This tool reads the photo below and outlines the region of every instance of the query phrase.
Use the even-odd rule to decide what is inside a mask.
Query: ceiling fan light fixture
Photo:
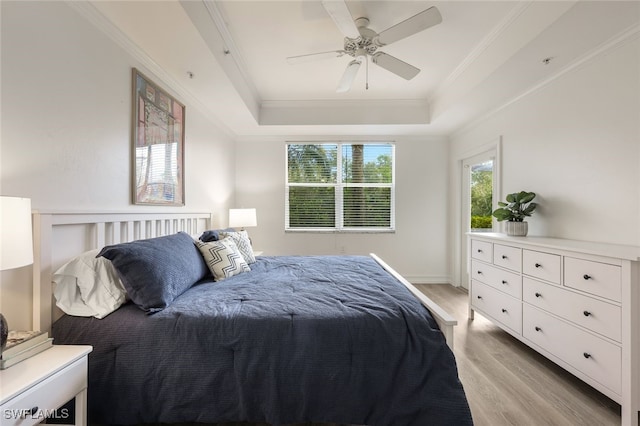
[[[368,66],[370,57],[372,63],[406,80],[411,80],[420,72],[419,68],[383,52],[378,51],[378,48],[409,37],[417,33],[425,30],[442,22],[442,17],[437,8],[433,6],[401,22],[378,33],[368,27],[370,20],[364,16],[354,19],[350,13],[345,0],[321,0],[322,5],[344,37],[343,49],[330,52],[321,52],[313,54],[295,56],[287,58],[288,63],[293,63],[326,57],[348,55],[354,58],[347,67],[337,88],[337,93],[343,93],[349,91],[361,64],[365,61],[367,71],[365,88],[368,89]]]
[[[337,93],[343,93],[349,91],[361,65],[361,61],[357,60],[352,60],[348,65],[336,90]]]

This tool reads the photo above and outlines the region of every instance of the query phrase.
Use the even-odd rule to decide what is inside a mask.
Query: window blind
[[[287,172],[285,218],[287,230],[377,231],[394,229],[394,145],[390,143],[344,143],[287,143]]]

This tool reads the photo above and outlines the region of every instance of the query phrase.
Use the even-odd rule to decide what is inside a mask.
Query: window
[[[390,143],[297,143],[287,144],[286,218],[286,230],[367,231],[389,231],[395,228],[394,201],[394,145]]]

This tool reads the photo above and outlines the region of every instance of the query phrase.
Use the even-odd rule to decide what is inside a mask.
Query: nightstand
[[[72,416],[68,409],[55,410],[75,398],[75,426],[86,426],[86,420],[88,355],[92,350],[92,346],[55,345],[48,349],[0,372],[0,423],[4,426],[29,426],[39,423],[47,417],[53,417],[59,420]]]

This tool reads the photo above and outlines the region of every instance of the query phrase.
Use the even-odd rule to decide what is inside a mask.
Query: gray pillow
[[[133,302],[148,313],[156,312],[165,308],[177,297],[208,274],[208,268],[193,240],[188,234],[182,232],[172,235],[136,241],[104,247],[98,255],[110,260],[117,271],[128,294]]]

